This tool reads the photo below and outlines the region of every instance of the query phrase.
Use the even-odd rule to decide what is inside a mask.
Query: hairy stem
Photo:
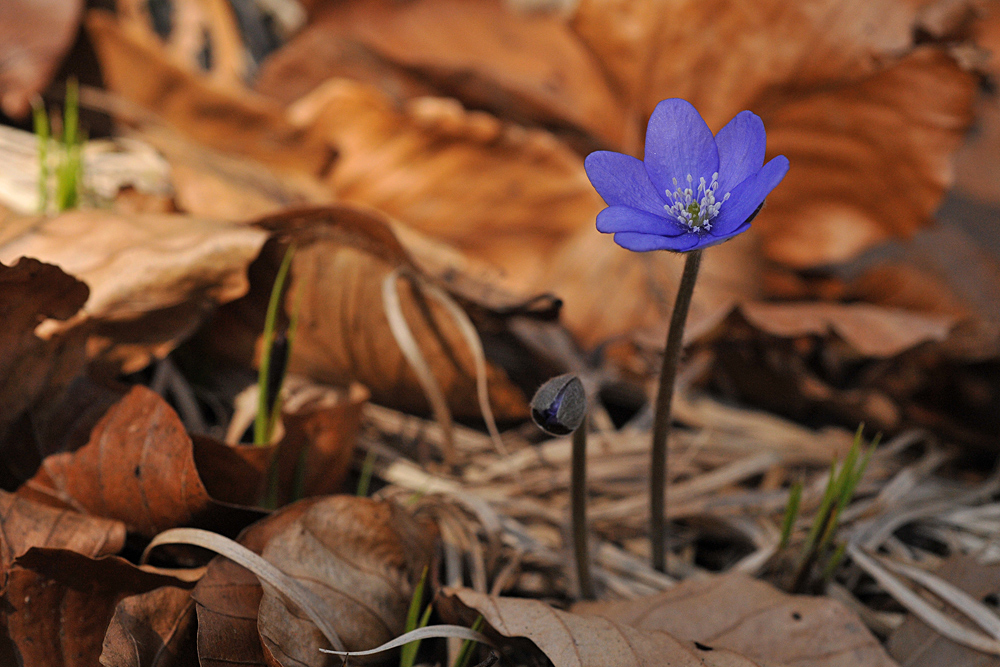
[[[590,570],[586,513],[587,488],[586,479],[586,454],[587,438],[586,418],[583,423],[574,431],[572,441],[571,498],[571,519],[576,566],[581,598],[586,599],[595,599],[594,588]]]
[[[665,347],[657,397],[652,445],[652,465],[650,483],[650,505],[651,511],[650,524],[652,564],[657,571],[666,572],[666,490],[667,468],[667,442],[671,424],[671,413],[673,393],[683,338],[683,333],[700,264],[702,249],[688,253],[674,306]]]

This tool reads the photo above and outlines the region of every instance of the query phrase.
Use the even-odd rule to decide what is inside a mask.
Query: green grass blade
[[[65,211],[78,205],[82,171],[82,147],[79,131],[79,87],[76,79],[72,78],[67,81],[66,94],[63,115],[62,153],[56,172],[56,205],[58,211]]]
[[[356,496],[361,497],[367,497],[370,488],[370,484],[373,477],[375,460],[376,456],[373,450],[369,450],[366,455],[362,465],[356,492]]]
[[[789,500],[783,520],[779,545],[779,549],[786,549],[789,543],[796,518],[797,520],[803,489],[803,483],[797,480],[792,486],[790,490]]]
[[[405,632],[410,632],[418,628],[418,625],[423,618],[424,626],[429,618],[430,604],[422,616],[420,611],[424,595],[424,591],[429,569],[425,566],[421,578],[412,595],[405,626]],[[400,667],[413,667],[421,641],[414,641],[401,647]]]
[[[454,667],[467,667],[471,658],[474,642],[470,640],[464,640],[462,645],[455,660]],[[481,630],[484,620],[480,614],[473,624],[471,629],[477,632]]]
[[[279,308],[284,291],[284,287],[290,268],[295,249],[294,243],[288,247],[278,271],[270,296],[265,321],[261,358],[258,376],[258,405],[254,428],[254,445],[263,446],[268,444],[273,430],[272,411],[268,404],[267,389],[270,370],[270,360]]]

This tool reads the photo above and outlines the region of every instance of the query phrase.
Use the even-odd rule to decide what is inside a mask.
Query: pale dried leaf
[[[860,621],[840,603],[826,598],[788,595],[765,583],[737,572],[726,575],[685,582],[659,595],[626,602],[577,604],[573,609],[579,613],[592,614],[641,629],[669,632],[678,637],[739,652],[767,664],[773,661],[806,667],[894,667],[894,663]]]

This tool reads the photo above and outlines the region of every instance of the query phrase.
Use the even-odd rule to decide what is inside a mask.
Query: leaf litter
[[[996,612],[931,572],[954,553],[996,560],[996,484],[982,458],[995,448],[997,317],[989,310],[997,261],[954,230],[923,232],[951,179],[947,164],[972,119],[975,82],[991,73],[974,40],[988,45],[995,15],[978,3],[772,3],[764,23],[727,1],[673,7],[685,21],[661,21],[657,3],[376,2],[302,2],[305,27],[270,55],[254,46],[255,74],[240,45],[258,25],[211,2],[175,2],[178,21],[166,30],[135,1],[85,18],[110,93],[84,87],[80,96],[163,155],[152,188],[111,177],[101,191],[110,210],[82,209],[51,218],[26,215],[23,173],[3,206],[0,253],[10,285],[3,393],[4,502],[5,628],[0,656],[34,664],[297,664],[338,664],[317,649],[341,642],[351,651],[371,649],[402,635],[412,592],[428,564],[435,624],[485,619],[484,631],[511,664],[660,664],[665,654],[682,664],[893,664],[879,642],[916,619],[964,650],[994,651]],[[597,240],[591,221],[602,205],[585,180],[581,154],[599,146],[634,153],[651,106],[667,95],[691,98],[713,127],[742,107],[756,110],[793,169],[747,237],[721,247],[696,295],[676,404],[668,514],[675,527],[666,574],[650,568],[645,534],[650,382],[679,270],[670,257],[631,256]],[[601,391],[591,410],[589,468],[590,549],[601,602],[569,609],[578,591],[568,555],[569,440],[544,441],[523,425],[527,397],[546,378],[570,370]],[[291,282],[305,293],[279,429],[265,448],[241,444],[246,416],[233,403],[242,390],[252,399],[267,297],[287,244],[297,245]],[[818,595],[791,596],[779,591],[821,505],[831,464],[843,460],[861,420],[887,433],[804,588]],[[266,585],[225,557],[173,546],[154,551],[162,570],[135,567],[141,548],[194,526],[232,536],[286,582]],[[46,84],[46,60],[32,80],[0,78],[4,108]],[[418,658],[439,663],[459,648],[430,629]],[[268,515],[256,506],[274,469],[282,504],[309,495]],[[367,465],[375,500],[323,494],[349,491]],[[803,489],[786,545],[781,528],[792,488]],[[24,136],[5,145],[27,165]],[[307,598],[326,608],[319,623],[309,620]]]

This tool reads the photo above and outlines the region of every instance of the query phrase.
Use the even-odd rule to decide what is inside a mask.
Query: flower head
[[[714,136],[695,108],[684,99],[668,99],[659,103],[653,112],[647,128],[644,160],[611,151],[596,151],[586,158],[585,167],[592,184],[609,206],[597,215],[597,230],[614,234],[615,243],[632,251],[667,250],[685,252],[717,244],[745,231],[766,197],[784,177],[790,167],[787,158],[779,155],[764,165],[766,136],[762,120],[749,110],[739,113]]]

